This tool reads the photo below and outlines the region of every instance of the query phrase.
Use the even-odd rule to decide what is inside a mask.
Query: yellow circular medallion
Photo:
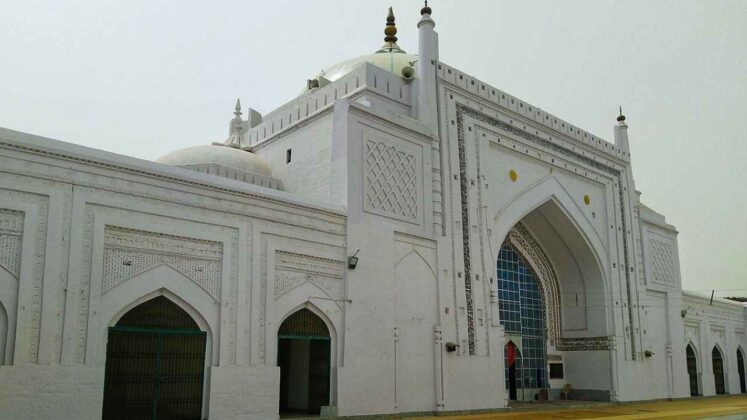
[[[584,198],[583,199],[585,204],[588,205],[589,205],[591,200],[590,199],[589,195],[584,195]]]
[[[513,169],[512,168],[509,172],[509,177],[512,182],[516,182],[518,176],[517,172]]]

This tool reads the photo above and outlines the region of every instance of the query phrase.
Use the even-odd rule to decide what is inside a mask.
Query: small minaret
[[[244,122],[241,117],[242,113],[241,108],[240,99],[237,98],[234,114],[234,118],[230,120],[229,131],[229,136],[224,143],[226,146],[237,148],[241,148],[243,140],[243,134],[242,136]]]
[[[437,100],[437,85],[438,45],[438,36],[434,29],[435,23],[431,17],[432,10],[428,5],[426,0],[425,5],[421,10],[421,18],[417,25],[419,32],[419,37],[417,71],[417,83],[416,118],[431,129],[434,134],[438,131]]]
[[[620,113],[617,118],[618,124],[614,127],[614,131],[615,145],[622,150],[629,154],[630,151],[629,146],[629,142],[627,130],[628,126],[625,122],[626,118],[622,113],[622,109],[620,106]]]

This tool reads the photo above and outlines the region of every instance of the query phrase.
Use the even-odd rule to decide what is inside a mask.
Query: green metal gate
[[[181,419],[201,419],[206,340],[206,333],[187,322],[172,322],[182,317],[171,308],[164,308],[163,305],[176,305],[164,298],[145,306],[138,311],[146,310],[147,314],[140,313],[134,317],[124,318],[114,327],[109,328],[104,391],[103,420],[156,419],[160,420]],[[185,326],[188,328],[154,328],[153,324],[170,324],[169,326]],[[130,322],[134,319],[147,320],[146,322]],[[151,324],[147,326],[123,325],[128,324]]]

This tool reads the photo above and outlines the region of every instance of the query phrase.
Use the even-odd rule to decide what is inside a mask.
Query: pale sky
[[[683,288],[694,290],[719,289],[717,295],[747,295],[747,106],[747,1],[498,1],[430,1],[440,38],[440,60],[610,141],[619,104],[627,115],[636,188],[643,192],[642,201],[667,217],[678,229]],[[416,54],[420,1],[223,1],[107,0],[69,1],[3,0],[0,5],[0,126],[151,160],[181,147],[224,140],[236,98],[265,114],[295,97],[310,78],[333,63],[375,51],[381,46],[387,6],[394,6],[401,48]]]

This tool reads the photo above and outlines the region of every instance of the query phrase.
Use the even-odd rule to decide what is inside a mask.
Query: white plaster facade
[[[278,417],[278,327],[293,312],[306,307],[322,319],[331,333],[329,414],[349,415],[489,409],[507,406],[503,349],[509,339],[499,320],[496,263],[501,244],[508,241],[527,262],[540,282],[546,316],[547,360],[563,362],[565,378],[549,380],[550,397],[570,383],[576,398],[621,401],[689,397],[685,348],[691,343],[698,355],[699,394],[715,394],[711,352],[715,345],[723,352],[726,393],[740,393],[736,354],[745,350],[746,307],[717,299],[716,303],[681,290],[676,229],[642,203],[635,189],[624,119],[615,126],[615,143],[610,143],[438,60],[438,41],[429,12],[418,23],[420,40],[414,78],[392,70],[365,56],[333,67],[336,74],[315,79],[306,92],[262,118],[252,111],[247,122],[236,115],[226,145],[202,146],[221,149],[198,161],[186,151],[159,164],[0,128],[0,418],[101,418],[108,330],[132,307],[162,294],[187,312],[207,336],[202,414],[209,419],[272,419]],[[347,267],[349,255],[360,258],[355,270]]]

